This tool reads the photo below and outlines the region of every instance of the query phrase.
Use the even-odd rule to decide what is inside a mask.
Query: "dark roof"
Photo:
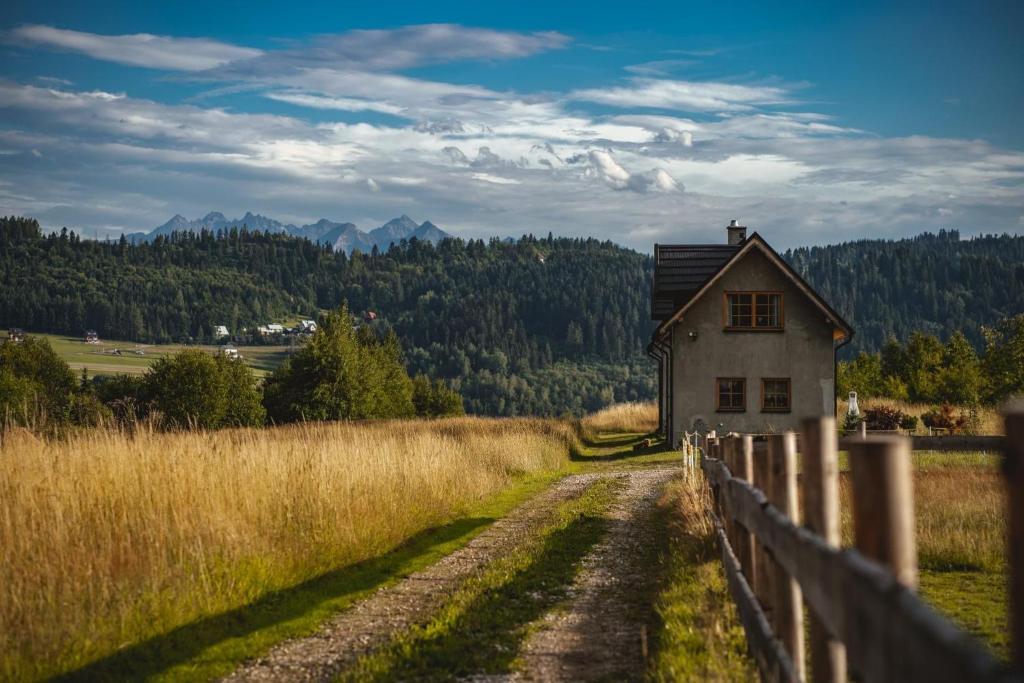
[[[670,326],[684,313],[695,296],[699,296],[718,276],[752,249],[758,249],[812,301],[823,312],[834,326],[834,339],[845,339],[844,343],[850,340],[854,332],[853,328],[756,232],[738,246],[706,247],[681,245],[674,248],[679,250],[679,259],[686,263],[686,252],[695,249],[731,249],[731,253],[716,267],[695,288],[686,290],[676,308],[667,315],[654,318],[662,321],[652,335],[652,345],[656,343]],[[711,256],[704,258],[696,257],[696,261],[710,261]],[[680,287],[689,285],[680,277]],[[666,297],[673,292],[667,289],[662,297]],[[661,261],[660,257],[656,262],[656,274]],[[673,246],[663,247],[672,251]],[[655,245],[657,253],[661,245]],[[658,288],[657,281],[653,287]]]
[[[655,244],[655,272],[652,284],[652,307],[651,316],[652,320],[665,320],[684,304],[740,249],[742,245],[675,245]]]

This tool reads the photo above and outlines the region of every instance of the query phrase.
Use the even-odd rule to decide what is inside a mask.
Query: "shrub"
[[[879,431],[889,431],[898,429],[907,415],[898,409],[886,406],[880,406],[866,411],[864,417],[868,430]]]
[[[451,389],[441,379],[436,379],[432,382],[429,378],[422,374],[416,376],[413,380],[413,387],[412,400],[417,416],[424,417],[458,416],[464,414],[462,398],[457,392]]]
[[[925,426],[934,429],[941,429],[953,434],[960,432],[967,421],[966,417],[962,415],[957,416],[952,405],[945,403],[938,408],[930,410],[921,416]]]
[[[900,422],[900,428],[909,431],[913,431],[917,429],[919,422],[918,416],[904,414]]]

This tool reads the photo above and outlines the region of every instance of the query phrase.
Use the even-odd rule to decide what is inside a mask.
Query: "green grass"
[[[104,339],[98,344],[86,344],[81,338],[47,334],[31,334],[34,336],[47,339],[56,352],[77,372],[85,368],[90,376],[108,374],[142,374],[157,359],[177,352],[185,348],[192,348],[215,352],[222,347],[211,345],[186,346],[179,344],[148,344]],[[237,346],[246,364],[260,376],[269,374],[288,356],[289,348],[286,344],[273,346]],[[122,355],[113,355],[113,349],[119,349]]]
[[[948,570],[940,571],[921,569],[919,579],[919,592],[924,599],[990,648],[998,656],[1005,660],[1009,658],[1010,644],[1007,581],[1005,572],[978,570]]]
[[[660,620],[653,637],[654,650],[648,677],[656,681],[747,681],[757,679],[756,667],[747,654],[745,634],[728,589],[717,541],[706,512],[709,503],[700,476],[696,474],[692,480],[679,479],[670,484],[662,501],[660,512],[667,530],[665,547],[660,562],[660,588],[655,604]]]
[[[399,635],[389,646],[363,658],[342,680],[451,680],[462,676],[509,673],[514,669],[519,648],[543,615],[563,601],[583,558],[605,533],[608,521],[602,516],[621,484],[608,478],[594,483],[580,498],[562,504],[555,513],[553,522],[532,532],[532,537],[509,555],[495,562],[479,576],[467,581],[434,618]]]
[[[529,498],[543,490],[564,474],[564,470],[527,477],[450,524],[417,535],[392,552],[370,561],[337,570],[305,583],[270,595],[242,608],[201,620],[123,650],[61,678],[70,681],[111,681],[144,679],[158,681],[205,681],[226,675],[247,659],[260,655],[282,640],[310,635],[327,619],[381,587],[393,584],[402,578],[428,566],[465,545],[495,521]]]

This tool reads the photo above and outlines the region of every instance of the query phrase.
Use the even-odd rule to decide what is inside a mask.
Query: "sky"
[[[1024,40],[1024,4],[1013,2],[593,2],[493,3],[313,2],[7,2],[0,9],[0,214],[33,215],[47,230],[64,226],[98,237],[151,229],[179,213],[193,220],[215,210],[234,218],[251,211],[301,226],[324,217],[370,229],[404,213],[466,238],[522,235],[594,236],[648,252],[656,242],[722,242],[731,218],[756,230],[778,248],[957,229],[964,235],[1024,232]]]

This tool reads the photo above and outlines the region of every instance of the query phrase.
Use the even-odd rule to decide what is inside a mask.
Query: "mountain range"
[[[435,244],[452,236],[429,221],[418,224],[405,214],[367,232],[362,230],[352,223],[339,223],[323,218],[312,224],[297,226],[249,212],[239,219],[231,220],[219,212],[211,212],[202,218],[190,220],[179,214],[148,233],[139,232],[125,235],[131,241],[149,241],[161,235],[168,236],[175,232],[198,232],[205,229],[213,232],[245,227],[252,231],[289,234],[320,244],[329,244],[334,251],[342,251],[349,254],[356,249],[368,254],[375,245],[384,252],[394,243],[413,238]]]

